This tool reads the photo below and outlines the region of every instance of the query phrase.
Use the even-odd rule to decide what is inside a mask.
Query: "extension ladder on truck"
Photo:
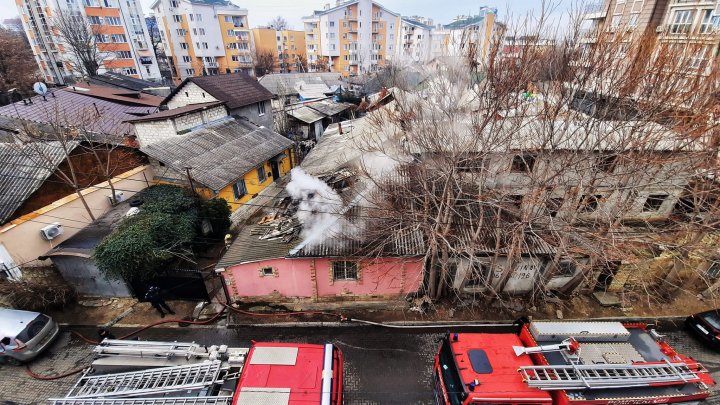
[[[77,398],[52,399],[48,401],[53,405],[231,405],[233,396],[217,396],[215,397],[176,397],[154,398]]]
[[[584,365],[580,364],[540,366],[524,366],[519,369],[524,381],[531,387],[548,390],[598,389],[649,386],[654,385],[674,385],[701,382],[698,373],[708,372],[700,364],[672,363],[666,361],[665,363],[643,364],[600,364]]]
[[[188,358],[208,353],[206,348],[194,343],[147,341],[132,341],[109,339],[105,339],[92,350],[99,356],[126,356],[149,357],[161,357],[170,358],[176,356]]]
[[[213,361],[189,365],[165,367],[142,371],[94,376],[89,376],[87,371],[72,388],[66,398],[126,397],[143,395],[148,393],[157,394],[185,390],[201,389],[212,385],[218,381],[221,370],[221,361]]]

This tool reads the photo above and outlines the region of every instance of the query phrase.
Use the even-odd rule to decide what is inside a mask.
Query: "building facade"
[[[324,10],[316,11],[310,16],[303,18],[309,71],[341,72],[344,77],[376,71],[391,61],[396,54],[397,39],[400,34],[401,19],[399,15],[370,0],[354,0],[345,2],[338,1],[335,7],[326,6]]]
[[[485,61],[490,53],[493,40],[499,35],[503,35],[502,26],[496,23],[497,10],[483,7],[478,15],[472,16],[458,16],[449,24],[437,26],[431,33],[431,58],[453,57],[466,57],[472,54],[473,58],[479,62]]]
[[[301,73],[307,71],[307,54],[304,31],[288,30],[282,30],[278,31],[271,28],[261,28],[253,28],[252,33],[256,51],[256,59],[259,59],[261,53],[271,53],[274,57],[273,72],[278,73],[289,73],[296,72]]]
[[[424,19],[420,19],[417,17],[406,18],[404,16],[401,20],[400,34],[398,38],[397,50],[398,60],[402,62],[410,62],[423,63],[430,60],[432,39],[432,20]]]
[[[79,64],[72,48],[64,38],[57,26],[57,20],[63,16],[72,18],[81,17],[77,23],[78,29],[87,29],[94,38],[94,44],[98,48],[99,70],[91,74],[114,72],[146,80],[160,81],[161,77],[148,32],[145,26],[143,11],[138,0],[121,1],[117,0],[70,0],[63,2],[48,2],[44,0],[16,0],[22,23],[45,81],[57,84],[65,84],[69,78],[84,76],[88,74]]]
[[[151,11],[157,19],[163,46],[171,66],[173,77],[176,81],[195,76],[231,73],[244,73],[254,76],[254,47],[249,27],[247,10],[239,7],[226,0],[211,0],[207,1],[191,0],[157,0],[151,6]]]

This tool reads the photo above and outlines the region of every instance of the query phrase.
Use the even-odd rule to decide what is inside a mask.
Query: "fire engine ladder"
[[[596,389],[611,388],[634,387],[657,385],[674,385],[701,382],[698,373],[708,372],[701,365],[697,364],[690,366],[684,363],[671,363],[666,360],[664,364],[600,364],[584,365],[580,364],[545,366],[523,366],[519,370],[524,381],[531,387],[547,390]]]
[[[87,376],[87,370],[66,396],[66,398],[128,397],[140,396],[149,393],[156,394],[185,390],[201,389],[212,385],[218,381],[221,370],[221,361],[215,361],[189,365],[157,368],[149,370],[93,376]]]
[[[207,349],[195,343],[170,342],[152,341],[129,341],[123,340],[105,339],[92,350],[99,356],[125,356],[148,357],[163,357],[170,358],[176,356],[181,356],[187,358],[201,354],[207,353]]]
[[[176,397],[154,398],[77,398],[49,399],[50,404],[55,405],[232,405],[233,396],[216,396],[214,397]]]

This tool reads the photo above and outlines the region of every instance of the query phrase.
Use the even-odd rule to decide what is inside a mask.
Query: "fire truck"
[[[50,399],[52,405],[209,405],[298,404],[338,405],[342,404],[342,354],[333,344],[254,343],[248,348],[235,348],[224,346],[204,346],[194,343],[147,341],[133,341],[105,339],[94,350],[96,358],[64,398]]]
[[[433,373],[436,404],[465,405],[477,404],[530,405],[550,404],[561,405],[620,405],[653,404],[699,401],[709,397],[709,387],[716,384],[703,366],[691,358],[678,353],[653,329],[644,324],[625,324],[618,322],[533,322],[520,324],[517,333],[498,334],[454,333],[445,337],[436,356]]]

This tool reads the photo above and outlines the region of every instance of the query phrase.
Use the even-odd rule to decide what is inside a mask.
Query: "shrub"
[[[53,308],[59,308],[76,301],[77,295],[75,291],[68,285],[61,283],[53,283],[44,281],[32,280],[11,281],[0,278],[0,289],[3,293],[4,299],[10,305],[14,308],[25,310],[40,312]]]

